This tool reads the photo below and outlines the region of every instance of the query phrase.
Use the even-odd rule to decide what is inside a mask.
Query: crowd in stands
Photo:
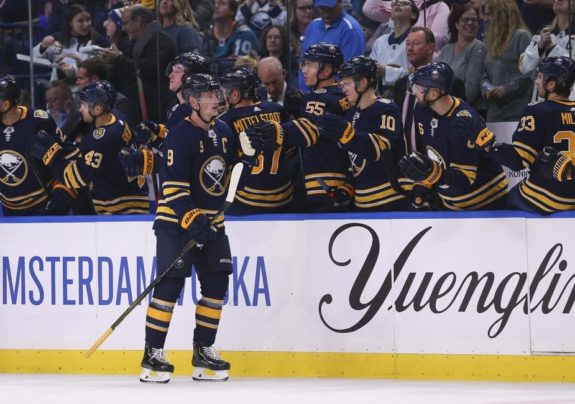
[[[240,66],[248,68],[257,80],[253,87],[241,93],[236,106],[226,99],[230,111],[244,101],[279,103],[282,108],[281,125],[290,122],[313,126],[320,138],[325,131],[322,102],[309,94],[326,92],[327,87],[341,88],[339,67],[359,56],[365,66],[375,66],[378,76],[364,87],[360,78],[370,78],[368,70],[355,78],[355,92],[343,91],[333,98],[343,106],[337,113],[353,126],[363,109],[354,109],[372,86],[374,101],[395,103],[398,112],[396,128],[405,140],[401,155],[428,154],[429,142],[422,142],[421,104],[433,109],[434,101],[461,100],[485,122],[519,122],[513,144],[517,149],[516,135],[531,122],[524,112],[530,103],[547,101],[553,92],[562,94],[557,102],[568,103],[575,98],[575,92],[543,88],[536,82],[538,72],[548,77],[539,67],[549,58],[575,59],[575,0],[158,0],[46,0],[34,2],[32,44],[14,34],[29,16],[21,0],[5,0],[0,4],[0,58],[6,61],[0,67],[0,77],[14,75],[20,88],[18,105],[47,112],[62,143],[79,147],[100,119],[87,120],[79,105],[82,90],[96,83],[108,82],[113,88],[114,108],[103,112],[127,124],[123,133],[135,134],[138,127],[165,126],[178,106],[189,102],[179,94],[182,78],[175,78],[177,55],[198,54],[208,63],[206,71],[217,78]],[[273,211],[290,212],[313,211],[305,206],[312,186],[303,166],[309,146],[319,147],[320,143],[312,145],[285,145],[283,158],[290,167],[290,202]],[[419,96],[414,92],[413,74],[431,63],[449,66],[453,74],[449,87],[440,88],[437,99],[428,100],[432,91]],[[342,196],[339,183],[319,179],[314,180],[331,205],[327,212],[360,210],[353,190]],[[7,197],[2,187],[14,187],[14,168],[0,167],[0,198],[6,214],[26,214],[27,208],[18,211],[16,196]],[[341,53],[341,61],[329,62],[308,52],[320,42],[334,45],[333,55]],[[575,128],[568,136],[551,145],[575,162]],[[0,112],[0,137],[10,139],[6,131],[18,121],[7,120],[10,103],[2,98]],[[125,177],[139,183],[142,194],[149,193],[152,210],[156,190],[151,172],[145,182],[142,176]],[[37,77],[30,77],[27,63],[15,60],[15,53],[30,54],[34,59],[47,61],[50,67],[35,64]],[[427,204],[406,203],[404,209],[460,209],[437,198]],[[549,143],[526,147],[530,156],[519,169],[536,167],[537,156]],[[531,209],[542,213],[575,208],[575,201],[566,195],[555,208]],[[127,141],[122,146],[137,150],[155,148],[161,152],[161,145]],[[353,184],[358,168],[349,150],[346,175]],[[100,198],[97,210],[80,208],[75,212],[113,213]],[[406,161],[400,166],[401,156],[391,158],[398,177],[405,176]],[[558,177],[572,185],[570,164],[566,164]],[[494,146],[469,142],[477,151],[487,154]],[[457,165],[457,159],[452,156],[439,162],[448,173],[450,161]],[[408,203],[412,187],[398,182],[394,187],[403,187]],[[10,145],[0,142],[0,164]],[[36,105],[30,105],[30,89],[36,92]],[[351,149],[339,138],[339,149]],[[309,70],[311,62],[318,64],[317,70]],[[65,158],[83,158],[70,152]],[[557,87],[566,78],[556,77]],[[371,210],[390,210],[382,205]],[[442,116],[436,115],[432,130]],[[466,172],[469,182],[476,177]],[[428,186],[447,186],[445,182]],[[348,130],[344,123],[337,128]],[[73,189],[70,196],[78,197]]]

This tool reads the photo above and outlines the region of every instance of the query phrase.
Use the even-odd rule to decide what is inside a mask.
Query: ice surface
[[[400,404],[575,404],[575,384],[547,383],[452,382],[348,379],[245,378],[235,377],[224,383],[195,382],[189,377],[175,377],[166,385],[139,383],[137,376],[59,375],[19,374],[0,374],[0,403],[51,404],[111,404],[212,403],[241,404],[308,404],[364,404],[375,403]]]

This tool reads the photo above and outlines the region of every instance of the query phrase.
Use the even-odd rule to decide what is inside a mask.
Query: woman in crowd
[[[435,37],[435,49],[437,53],[448,40],[448,36],[447,21],[450,10],[446,3],[440,0],[414,0],[419,10],[419,18],[413,26],[420,26],[429,28],[433,33]],[[393,1],[385,0],[366,0],[363,6],[363,12],[367,17],[379,22],[384,23],[390,21],[393,5]]]
[[[382,96],[385,98],[393,98],[393,88],[396,82],[402,77],[408,74],[410,66],[411,66],[407,58],[406,47],[406,39],[412,26],[419,19],[419,12],[417,7],[412,0],[394,0],[392,8],[391,17],[394,29],[391,33],[381,36],[374,42],[370,56],[373,59],[377,62],[378,72],[378,76],[382,78]]]
[[[474,106],[480,98],[480,83],[484,65],[485,53],[485,47],[483,43],[476,38],[478,28],[479,14],[471,5],[467,4],[462,6],[455,6],[449,16],[448,21],[450,40],[441,50],[438,61],[447,62],[453,70],[455,79],[464,83],[466,101]]]
[[[293,44],[298,44],[297,49],[294,49],[294,53],[298,55],[300,54],[304,36],[308,25],[315,17],[313,5],[313,0],[294,0],[289,2],[289,8],[288,12],[289,18],[289,31],[290,39]]]
[[[59,76],[63,78],[65,77],[74,78],[76,74],[76,63],[80,60],[84,60],[89,57],[89,53],[81,52],[80,48],[90,45],[97,45],[103,47],[107,46],[106,40],[93,29],[92,24],[91,16],[85,7],[79,4],[72,4],[67,8],[66,15],[66,23],[61,32],[44,37],[40,44],[36,45],[33,50],[34,57],[46,59],[54,64],[54,68],[52,74],[52,80],[54,80]]]
[[[486,28],[485,33],[485,45],[487,53],[481,85],[482,96],[487,100],[487,121],[495,122],[519,120],[522,110],[528,103],[531,97],[532,83],[530,76],[522,74],[519,70],[518,66],[521,55],[528,45],[531,39],[531,35],[526,29],[519,10],[515,0],[487,0],[483,9],[483,14]]]
[[[281,26],[271,25],[263,31],[260,39],[262,47],[262,57],[273,56],[277,57],[285,70],[291,73],[288,81],[296,80],[298,69],[298,59],[292,48],[290,49],[288,45],[287,31]]]
[[[115,48],[125,54],[130,54],[132,46],[127,34],[122,28],[122,16],[127,8],[126,6],[121,8],[113,9],[108,13],[108,17],[103,23],[110,46]]]
[[[543,28],[538,35],[534,35],[530,43],[526,49],[521,60],[519,68],[522,73],[527,74],[534,71],[540,61],[548,57],[566,56],[574,58],[573,48],[575,44],[575,39],[568,40],[570,32],[575,34],[575,14],[575,1],[571,1],[571,5],[568,4],[568,0],[556,0],[553,5],[553,10],[555,14],[555,18],[550,26]],[[534,85],[533,100],[537,99],[537,91]],[[569,10],[572,14],[570,19]],[[568,25],[571,21],[571,27]]]

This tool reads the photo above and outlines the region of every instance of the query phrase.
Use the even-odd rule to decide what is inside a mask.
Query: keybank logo
[[[575,275],[567,273],[568,261],[562,258],[564,252],[562,243],[555,243],[545,254],[530,282],[526,272],[511,272],[502,277],[494,272],[474,270],[442,273],[432,272],[405,272],[406,264],[423,238],[432,236],[432,227],[426,227],[414,236],[405,246],[396,259],[375,296],[370,300],[365,297],[366,286],[374,270],[383,270],[378,264],[380,249],[380,240],[373,228],[361,223],[349,223],[338,228],[331,236],[328,249],[330,260],[337,266],[348,267],[352,264],[351,260],[337,261],[334,257],[334,242],[350,229],[362,228],[368,232],[371,238],[371,245],[359,272],[349,291],[349,309],[356,311],[364,311],[363,315],[356,323],[344,328],[336,328],[327,321],[325,314],[333,300],[332,293],[323,295],[319,303],[319,315],[323,324],[329,329],[338,333],[350,333],[358,330],[366,325],[382,310],[393,310],[400,313],[410,310],[417,312],[428,310],[435,314],[445,313],[451,311],[463,313],[484,313],[493,311],[498,315],[487,331],[489,338],[495,338],[502,333],[513,315],[527,314],[539,311],[544,314],[559,312],[566,315],[572,312],[575,301]],[[391,291],[395,288],[400,288],[395,301],[390,302]],[[331,318],[337,317],[337,313],[329,312]],[[474,263],[470,261],[469,268],[473,267]]]

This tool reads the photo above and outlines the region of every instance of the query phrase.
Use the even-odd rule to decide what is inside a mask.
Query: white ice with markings
[[[247,378],[233,377],[226,383],[195,382],[189,377],[175,377],[166,385],[139,383],[137,376],[102,376],[15,374],[0,374],[0,402],[14,404],[65,404],[69,403],[96,404],[113,404],[117,403],[136,404],[178,403],[297,404],[317,403],[324,404],[386,403],[391,404],[575,404],[575,384],[547,383],[452,382],[348,379]]]

